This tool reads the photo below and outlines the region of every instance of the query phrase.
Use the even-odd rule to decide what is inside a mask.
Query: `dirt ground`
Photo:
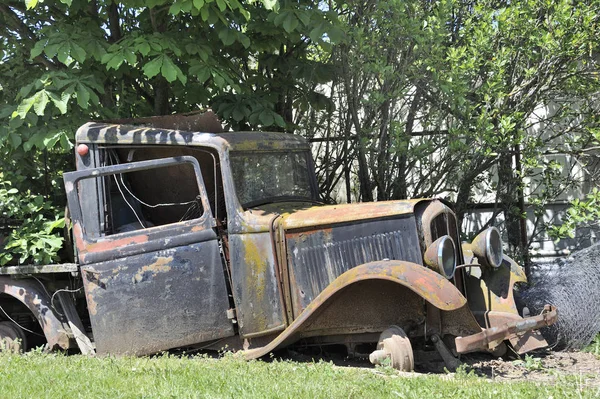
[[[515,359],[509,359],[495,358],[488,354],[471,354],[462,356],[463,369],[468,372],[473,372],[477,375],[491,380],[511,382],[524,381],[533,381],[543,383],[555,383],[566,376],[570,376],[578,378],[582,387],[600,389],[600,359],[590,353],[578,351],[555,352],[547,350],[543,350]],[[380,372],[366,359],[355,358],[351,359],[345,356],[328,354],[324,356],[301,354],[289,350],[283,357],[291,360],[302,361],[331,361],[340,367],[372,368],[374,372]],[[416,353],[415,366],[415,373],[401,373],[409,377],[415,377],[431,374],[441,374],[452,378],[453,373],[447,373],[442,359],[430,352],[429,356],[423,357]]]
[[[600,387],[600,359],[592,354],[578,351],[560,352],[547,352],[538,353],[515,360],[494,359],[484,355],[477,355],[465,357],[462,361],[477,374],[498,381],[535,381],[552,383],[557,381],[562,376],[570,375],[580,378],[581,384],[590,387]]]

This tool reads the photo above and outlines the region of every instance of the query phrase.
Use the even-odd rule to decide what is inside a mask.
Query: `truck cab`
[[[87,123],[76,134],[76,171],[64,175],[77,261],[67,281],[61,280],[60,273],[51,276],[55,286],[66,285],[72,296],[62,295],[61,305],[73,309],[74,324],[51,300],[48,307],[64,325],[77,324],[84,334],[73,334],[60,341],[82,349],[76,335],[98,354],[144,355],[181,347],[239,350],[250,359],[290,345],[320,345],[344,344],[352,354],[369,356],[375,364],[390,358],[393,366],[406,371],[414,368],[414,348],[434,347],[451,366],[457,354],[480,350],[501,353],[509,344],[518,354],[547,345],[536,329],[556,321],[556,309],[549,306],[543,314],[523,320],[513,300],[514,284],[527,281],[521,267],[503,253],[499,232],[493,227],[481,233],[471,244],[461,244],[455,214],[445,201],[424,199],[354,204],[332,205],[321,203],[309,143],[293,134],[257,132],[206,133],[110,123]]]

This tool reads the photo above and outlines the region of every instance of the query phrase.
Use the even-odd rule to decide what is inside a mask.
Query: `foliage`
[[[3,249],[0,253],[0,265],[15,263],[23,264],[27,262],[37,264],[47,264],[58,259],[57,253],[62,248],[63,238],[54,233],[57,229],[64,228],[64,220],[63,215],[40,195],[35,195],[30,192],[21,192],[16,188],[12,187],[10,182],[0,180],[0,207],[2,211],[0,219],[13,228],[3,244]]]
[[[600,2],[592,0],[573,3],[567,0],[549,3],[530,0],[512,2],[484,1],[458,1],[425,2],[405,1],[349,3],[341,7],[347,27],[346,40],[334,49],[335,62],[340,65],[341,75],[332,81],[331,97],[338,106],[333,112],[322,110],[317,120],[312,112],[305,122],[309,136],[337,137],[344,145],[320,145],[324,159],[334,163],[320,169],[322,190],[333,196],[339,175],[352,173],[359,188],[355,194],[361,200],[443,196],[455,202],[460,218],[479,201],[496,208],[483,227],[504,224],[511,248],[523,253],[529,244],[545,227],[543,220],[545,205],[562,198],[566,191],[580,188],[583,182],[570,173],[576,165],[583,165],[592,176],[591,184],[598,184],[600,176],[592,166],[600,140],[597,101],[600,84],[596,57],[598,46],[593,26],[598,23]],[[534,232],[528,237],[521,237],[520,221],[524,216],[522,203],[526,199],[535,207]],[[347,187],[346,196],[350,201],[351,191]]]
[[[228,355],[220,359],[213,359],[201,356],[183,358],[167,355],[150,358],[126,358],[71,356],[35,352],[20,356],[0,353],[0,376],[3,382],[3,394],[7,397],[84,397],[88,398],[135,397],[167,397],[190,398],[204,397],[287,398],[338,398],[391,397],[418,398],[428,397],[459,398],[533,398],[546,397],[577,398],[596,397],[597,389],[584,387],[578,379],[560,377],[556,384],[541,384],[533,382],[501,383],[463,373],[455,377],[427,375],[404,377],[395,372],[383,373],[371,369],[340,367],[324,362],[301,363],[289,361],[244,361]]]
[[[342,38],[336,15],[312,2],[213,0],[46,0],[8,0],[0,4],[0,161],[0,169],[10,172],[10,183],[21,192],[43,196],[47,209],[64,205],[60,173],[73,168],[71,152],[75,130],[86,121],[169,114],[211,107],[234,129],[292,129],[293,108],[321,99],[314,91],[314,85],[329,80],[333,70],[315,53],[327,53],[335,41]],[[18,232],[12,231],[16,239],[38,240],[28,227],[24,225]],[[42,226],[43,220],[37,220],[37,227]]]
[[[575,231],[577,227],[583,227],[598,226],[600,223],[600,191],[597,187],[590,191],[583,200],[576,199],[572,201],[560,225],[552,225],[548,227],[548,234],[553,238],[557,240],[566,237],[575,238]]]
[[[524,253],[529,242],[545,229],[543,208],[582,183],[568,172],[578,165],[593,171],[591,185],[600,182],[600,167],[593,164],[600,139],[597,100],[599,89],[596,30],[600,6],[599,0],[541,2],[534,0],[504,1],[473,0],[332,2],[257,0],[7,0],[0,4],[0,166],[10,171],[13,187],[43,197],[57,208],[64,203],[59,174],[73,167],[70,154],[75,130],[85,121],[168,114],[212,107],[230,129],[296,131],[319,141],[317,170],[322,193],[328,201],[340,200],[339,185],[345,180],[345,199],[362,201],[441,196],[456,202],[459,218],[475,206],[476,198],[496,208],[484,225],[504,223],[511,248]],[[528,237],[520,236],[524,197],[535,207],[534,232]]]

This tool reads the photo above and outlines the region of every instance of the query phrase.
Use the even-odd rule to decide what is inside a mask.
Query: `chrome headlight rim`
[[[453,278],[457,267],[457,254],[456,245],[453,239],[448,235],[444,235],[432,243],[425,252],[425,262],[427,266],[439,273],[449,280]]]
[[[486,234],[485,247],[486,245],[486,259],[491,266],[496,268],[500,267],[503,261],[503,250],[502,241],[499,230],[495,227],[491,227],[487,229]]]
[[[474,255],[478,258],[480,263],[495,269],[499,268],[502,264],[504,259],[502,239],[499,230],[495,227],[489,227],[475,237],[471,244]]]

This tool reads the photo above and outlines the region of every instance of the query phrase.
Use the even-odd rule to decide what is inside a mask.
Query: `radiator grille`
[[[338,276],[356,266],[372,261],[385,259],[404,260],[422,265],[422,257],[414,219],[411,217],[391,220],[363,222],[358,224],[337,226],[330,229],[309,232],[288,234],[288,259],[292,270],[294,283],[291,289],[299,291],[297,297],[301,304],[296,304],[303,308]]]

